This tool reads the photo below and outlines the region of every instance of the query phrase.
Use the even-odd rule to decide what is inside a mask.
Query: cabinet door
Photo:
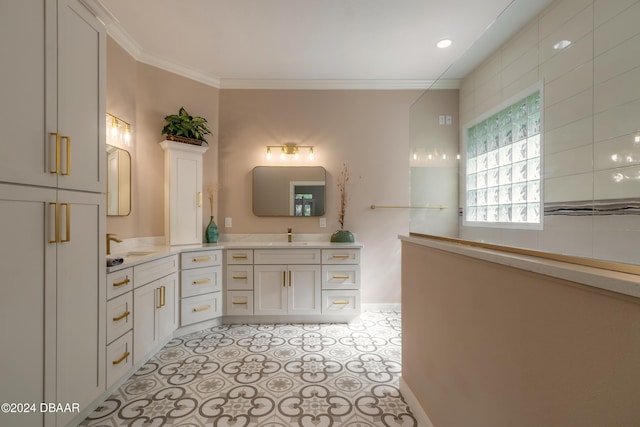
[[[2,285],[0,289],[0,334],[5,344],[4,351],[0,352],[0,376],[4,385],[0,388],[0,402],[42,402],[55,401],[54,391],[55,372],[49,362],[55,349],[55,343],[45,339],[45,334],[55,337],[55,317],[51,318],[50,305],[55,303],[55,244],[48,244],[49,201],[55,201],[56,192],[52,189],[35,188],[25,191],[26,187],[0,184],[0,233],[4,241],[0,249],[0,271],[2,275]],[[34,426],[43,424],[43,413],[30,413],[0,414],[0,425],[13,426]]]
[[[282,265],[256,265],[254,268],[254,313],[257,315],[278,315],[287,313],[287,267]]]
[[[78,402],[82,408],[88,406],[105,388],[105,377],[104,362],[106,343],[106,325],[105,321],[106,301],[106,267],[104,259],[105,247],[105,228],[106,216],[104,195],[98,194],[63,191],[58,191],[58,198],[60,206],[59,225],[60,243],[57,244],[57,286],[56,371],[57,383],[56,402]],[[59,424],[66,424],[75,414],[70,412],[55,414]]]
[[[0,145],[0,181],[38,185],[52,187],[56,186],[57,175],[49,173],[49,155],[52,147],[48,143],[48,132],[55,129],[55,117],[46,116],[45,99],[55,99],[55,73],[54,69],[56,51],[55,2],[43,1],[3,0],[0,4],[0,50],[2,57],[0,64],[0,74],[3,78],[0,87],[0,125],[3,135],[3,141]]]
[[[289,272],[288,291],[288,314],[299,314],[303,315],[310,314],[321,314],[321,277],[319,265],[288,265]]]
[[[58,17],[58,89],[57,104],[58,122],[57,131],[60,137],[61,170],[57,185],[62,188],[98,192],[105,192],[105,172],[106,166],[105,135],[106,33],[104,27],[96,17],[77,0],[59,0]]]
[[[133,363],[135,364],[144,359],[146,355],[154,349],[156,341],[156,331],[155,310],[161,306],[161,297],[159,288],[154,285],[154,282],[134,289],[134,311],[135,315],[133,321],[134,338],[133,345]]]
[[[161,341],[170,336],[177,327],[178,323],[176,295],[178,280],[178,273],[174,273],[155,282],[157,287],[159,286],[161,290],[161,298],[160,305],[156,310],[157,334],[156,340]]]

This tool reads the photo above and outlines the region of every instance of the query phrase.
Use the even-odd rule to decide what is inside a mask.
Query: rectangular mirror
[[[325,212],[325,196],[326,170],[322,167],[302,167],[258,166],[253,169],[253,213],[257,216],[322,216]]]
[[[131,157],[128,151],[109,145],[107,145],[107,216],[126,216],[130,214],[131,208]]]

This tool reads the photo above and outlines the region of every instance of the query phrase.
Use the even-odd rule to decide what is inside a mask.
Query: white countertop
[[[402,241],[445,251],[501,264],[528,271],[574,282],[634,297],[640,298],[640,276],[632,274],[548,259],[467,245],[461,243],[445,241],[426,237],[406,236],[398,236]]]
[[[168,256],[185,252],[196,251],[201,251],[215,249],[326,249],[335,249],[362,248],[362,244],[357,242],[349,243],[336,243],[324,241],[294,242],[260,242],[231,241],[229,242],[221,242],[214,244],[207,244],[172,246],[147,246],[131,249],[123,253],[115,253],[107,256],[107,259],[116,258],[124,258],[124,263],[106,268],[109,273]]]

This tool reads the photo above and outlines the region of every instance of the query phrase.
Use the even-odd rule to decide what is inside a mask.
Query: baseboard
[[[402,377],[400,377],[400,391],[409,407],[410,407],[411,411],[416,419],[418,427],[435,427],[431,421],[424,410],[411,390]]]
[[[362,305],[362,311],[365,312],[369,311],[372,312],[401,312],[401,303],[380,303],[382,304],[374,303],[366,303]]]

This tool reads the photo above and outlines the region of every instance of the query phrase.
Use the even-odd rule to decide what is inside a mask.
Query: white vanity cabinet
[[[202,235],[203,229],[202,224],[203,188],[202,179],[203,155],[209,148],[165,140],[159,144],[165,152],[165,239],[167,245],[176,245],[199,244],[203,241]]]
[[[133,267],[122,269],[107,274],[106,343],[106,387],[108,388],[131,369],[133,365]]]
[[[313,315],[321,313],[321,306],[320,249],[261,249],[255,250],[254,265],[254,315]]]
[[[155,351],[171,337],[178,324],[176,297],[178,286],[178,255],[172,255],[132,267],[134,272],[133,306],[135,315],[133,321],[133,363],[136,364],[140,361],[149,357],[151,352]]]
[[[184,252],[180,254],[181,262],[180,325],[184,326],[222,316],[222,249]]]
[[[322,312],[325,314],[359,314],[360,310],[360,249],[354,248],[347,248],[341,249],[334,248],[330,249],[322,249]]]
[[[254,280],[253,249],[229,249],[225,251],[225,291],[226,295],[225,314],[230,316],[243,315],[253,315],[254,309]]]

